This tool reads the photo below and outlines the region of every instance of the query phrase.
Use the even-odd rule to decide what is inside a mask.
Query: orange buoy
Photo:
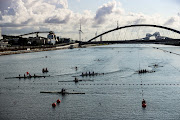
[[[59,99],[58,98],[57,103],[60,103],[62,101]]]
[[[54,103],[53,102],[52,107],[56,107],[56,103]]]

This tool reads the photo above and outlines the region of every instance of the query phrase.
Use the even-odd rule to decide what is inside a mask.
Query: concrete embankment
[[[19,54],[26,53],[38,52],[45,51],[58,50],[62,49],[66,49],[79,48],[79,43],[73,43],[75,44],[71,44],[62,46],[58,46],[50,48],[37,48],[28,50],[24,50],[10,51],[6,51],[0,52],[0,56],[5,55]],[[85,48],[91,46],[96,46],[92,44],[88,44],[86,45],[81,46],[81,48]]]
[[[28,50],[24,50],[10,51],[6,51],[0,52],[0,56],[5,55],[17,54],[28,53],[36,52],[47,51],[55,50],[64,49],[69,49],[70,47],[74,48],[78,48],[79,46],[79,44],[77,43],[73,43],[75,44],[64,45],[66,46],[60,46],[49,48],[37,48]]]

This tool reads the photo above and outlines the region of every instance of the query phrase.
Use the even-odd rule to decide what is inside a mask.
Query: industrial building
[[[41,32],[34,32],[20,35],[16,36],[8,35],[2,35],[3,37],[3,41],[5,41],[9,43],[11,45],[25,45],[23,46],[30,45],[55,45],[57,41],[57,39],[55,33],[52,31],[43,31]],[[39,33],[48,33],[47,38],[39,36]],[[33,35],[31,34],[36,34],[36,37],[24,37],[26,36]]]

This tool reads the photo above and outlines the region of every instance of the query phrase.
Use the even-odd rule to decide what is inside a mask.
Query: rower
[[[30,73],[29,76],[30,79],[32,77]]]
[[[146,104],[146,102],[143,98],[142,103],[142,104]]]
[[[77,69],[77,66],[75,68],[77,72],[78,67]]]
[[[62,88],[61,92],[64,96],[65,92],[65,90],[66,89]]]
[[[75,80],[73,81],[78,82],[78,80],[75,76]]]
[[[146,102],[143,98],[142,103],[142,107],[145,108],[146,106]]]
[[[20,73],[19,75],[19,79],[21,79]]]
[[[95,72],[94,74],[94,70],[92,74],[94,77]]]

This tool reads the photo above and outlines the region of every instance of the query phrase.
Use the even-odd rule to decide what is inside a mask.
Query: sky
[[[180,30],[180,0],[0,0],[0,25],[2,34],[17,35],[38,31],[54,31],[57,36],[65,37],[75,39],[73,40],[78,40],[79,36],[79,27],[81,22],[83,34],[82,39],[91,39],[98,30],[98,33],[112,29],[116,27],[118,20],[119,26],[134,24],[154,24],[166,26],[175,29]]]

